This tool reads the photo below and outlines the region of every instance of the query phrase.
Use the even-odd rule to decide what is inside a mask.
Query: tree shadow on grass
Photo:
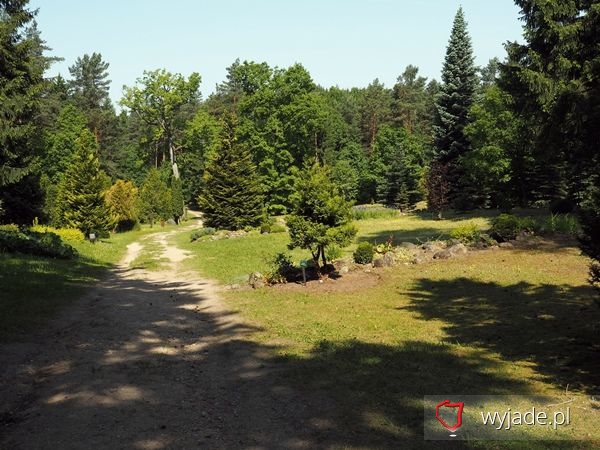
[[[425,320],[439,319],[447,323],[444,330],[450,341],[491,350],[500,354],[503,359],[510,361],[528,361],[533,363],[535,371],[542,375],[548,383],[590,394],[600,394],[600,308],[593,302],[594,292],[589,286],[534,285],[524,282],[507,286],[465,278],[443,280],[419,279],[409,293],[412,299],[411,305],[401,308],[416,312]]]
[[[286,357],[281,359],[288,368],[289,380],[304,390],[328,399],[333,403],[318,410],[314,407],[308,424],[316,448],[470,448],[469,443],[447,442],[426,442],[423,437],[423,395],[448,395],[453,393],[482,394],[529,393],[527,384],[518,380],[500,375],[496,372],[497,361],[480,354],[458,356],[448,345],[416,341],[410,341],[397,345],[386,345],[354,341],[342,342],[323,341],[316,345],[307,357]]]
[[[62,308],[81,295],[90,284],[99,281],[106,273],[106,267],[80,257],[74,260],[66,260],[24,255],[5,254],[0,256],[0,263],[2,270],[0,277],[0,291],[2,295],[0,302],[0,341],[15,339],[42,325]]]
[[[0,448],[21,449],[55,448],[66,449],[95,448],[152,449],[185,448],[242,448],[263,449],[286,448],[469,448],[473,444],[454,442],[423,442],[423,395],[460,392],[466,394],[528,394],[530,385],[498,370],[499,362],[484,351],[458,352],[455,346],[418,341],[387,345],[359,341],[321,342],[303,356],[286,354],[284,349],[256,342],[251,335],[259,329],[240,322],[236,316],[222,309],[212,301],[210,291],[203,282],[135,279],[135,271],[127,270],[107,278],[68,311],[31,336],[28,342],[0,346]],[[457,334],[461,328],[451,320],[469,320],[465,311],[453,312],[457,285],[440,286],[423,281],[415,292],[414,311],[434,317],[436,300],[449,324],[448,334]],[[475,313],[487,318],[487,308],[474,306]],[[508,344],[496,343],[495,351],[508,350]],[[471,329],[473,343],[478,333]]]

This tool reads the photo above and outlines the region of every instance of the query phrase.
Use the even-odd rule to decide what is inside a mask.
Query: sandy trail
[[[188,255],[168,242],[172,234],[182,230],[151,235],[163,248],[162,256],[170,261],[164,270],[153,272],[128,267],[143,248],[144,241],[130,245],[126,256],[110,275],[42,330],[28,336],[27,341],[0,345],[0,364],[0,449],[59,449],[274,448],[316,448],[321,426],[303,428],[300,424],[309,422],[308,404],[322,412],[327,406],[323,401],[289,386],[267,348],[250,340],[248,334],[255,331],[223,307],[216,285],[193,272],[182,272],[180,264]]]

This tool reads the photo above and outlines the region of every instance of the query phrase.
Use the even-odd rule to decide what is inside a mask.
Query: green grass
[[[310,251],[296,249],[292,251],[288,250],[289,237],[287,233],[265,234],[252,233],[244,238],[228,239],[213,241],[209,239],[194,242],[190,242],[191,231],[177,236],[174,242],[177,246],[193,252],[197,257],[187,262],[188,267],[199,271],[204,275],[225,284],[245,283],[250,273],[256,271],[264,273],[269,269],[269,261],[279,252],[290,253],[296,265],[301,259],[310,259]],[[375,245],[387,242],[391,236],[395,245],[405,240],[416,243],[431,240],[448,238],[450,231],[463,223],[472,223],[483,229],[489,227],[489,217],[463,217],[439,221],[432,218],[424,219],[417,215],[399,215],[394,218],[367,219],[354,221],[359,233],[353,244],[342,250],[342,257],[351,258],[359,241],[367,240]]]
[[[439,261],[417,266],[403,266],[377,271],[377,275],[359,274],[353,283],[350,277],[304,288],[298,285],[252,290],[231,291],[223,294],[231,309],[239,312],[256,331],[251,339],[270,350],[292,386],[335,399],[336,413],[322,417],[341,435],[354,436],[343,442],[362,442],[366,446],[386,447],[405,438],[412,440],[414,448],[429,447],[422,444],[423,396],[437,393],[549,395],[565,400],[573,396],[579,398],[600,393],[600,362],[597,358],[600,310],[593,301],[595,293],[586,282],[587,261],[576,248],[550,242],[533,249],[490,250],[447,261]],[[286,248],[287,235],[256,235],[240,239],[190,244],[180,238],[180,244],[195,251],[196,257],[187,263],[203,273],[224,282],[262,268],[264,257]],[[487,229],[491,214],[480,216],[459,215],[440,221],[417,215],[357,221],[360,241],[385,242],[391,233],[395,243],[448,237],[451,230],[467,222]],[[593,448],[599,442],[582,441],[575,443],[530,442],[480,443],[481,448]],[[579,418],[571,429],[580,434],[600,429],[600,417],[594,409]],[[365,276],[381,276],[375,286],[366,287]],[[343,289],[333,289],[336,283],[347,283]],[[533,438],[544,436],[533,430]]]
[[[93,244],[89,242],[69,242],[79,252],[79,257],[73,261],[14,254],[0,254],[0,293],[0,340],[8,340],[39,326],[83,293],[86,289],[105,275],[107,269],[117,263],[123,256],[128,244],[149,233],[162,230],[159,228],[145,228],[139,231],[111,235],[110,239],[102,239]]]
[[[392,218],[396,218],[400,215],[400,211],[397,209],[389,208],[379,205],[358,205],[352,208],[352,212],[353,218],[356,220]]]
[[[173,242],[179,247],[193,252],[197,257],[184,262],[190,269],[198,270],[206,277],[217,280],[224,284],[235,284],[247,282],[249,274],[256,271],[264,273],[269,269],[269,261],[279,252],[289,253],[296,264],[302,259],[310,258],[310,252],[297,249],[293,251],[288,250],[287,245],[289,241],[288,233],[262,234],[253,232],[243,238],[225,239],[216,241],[208,240],[190,242],[191,232],[179,234]]]

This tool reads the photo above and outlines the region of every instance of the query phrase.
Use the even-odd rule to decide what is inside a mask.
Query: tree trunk
[[[324,250],[324,246],[321,246],[320,253],[321,251],[321,256],[323,264],[323,266],[326,266],[326,258]]]

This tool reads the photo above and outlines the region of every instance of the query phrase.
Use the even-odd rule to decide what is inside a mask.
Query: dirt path
[[[323,401],[289,386],[269,354],[269,349],[252,342],[247,335],[254,331],[222,306],[215,285],[192,272],[182,272],[179,263],[188,256],[185,252],[169,244],[169,232],[150,236],[163,246],[162,256],[170,261],[165,269],[155,272],[130,269],[129,265],[143,248],[143,241],[132,244],[120,265],[103,281],[43,330],[28,338],[29,342],[0,345],[0,449],[52,449],[281,448],[315,448],[319,439],[319,425],[303,428],[311,420],[308,405],[321,411],[328,406]]]

